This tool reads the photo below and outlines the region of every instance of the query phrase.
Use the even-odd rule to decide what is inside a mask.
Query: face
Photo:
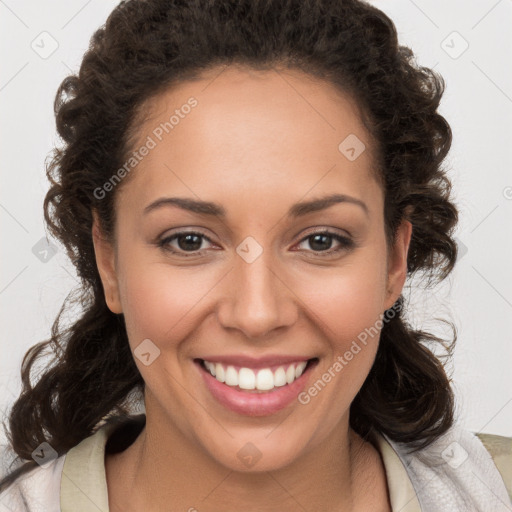
[[[404,284],[411,224],[403,221],[392,248],[386,248],[383,191],[372,175],[374,147],[352,99],[332,86],[295,71],[258,72],[234,67],[205,73],[200,80],[180,84],[149,103],[151,115],[139,128],[139,161],[129,178],[116,192],[117,242],[110,244],[101,238],[96,217],[93,230],[97,262],[110,310],[123,314],[135,361],[144,380],[147,421],[162,438],[168,435],[199,456],[239,471],[277,469],[347,436],[349,407],[368,374],[377,351],[382,314],[396,302]],[[250,464],[251,456],[259,458],[257,464]]]

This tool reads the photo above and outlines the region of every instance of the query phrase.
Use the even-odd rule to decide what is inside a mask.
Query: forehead
[[[310,193],[314,196],[333,191],[369,198],[380,190],[373,178],[374,143],[363,124],[358,106],[351,96],[340,91],[333,85],[297,71],[279,70],[258,71],[248,68],[230,66],[206,71],[197,79],[180,83],[146,102],[143,109],[144,119],[137,127],[137,142],[132,149],[148,148],[135,169],[128,185],[122,194],[131,205],[146,203],[167,192],[201,198],[237,201],[244,204],[255,199],[285,201],[285,196],[294,202]]]

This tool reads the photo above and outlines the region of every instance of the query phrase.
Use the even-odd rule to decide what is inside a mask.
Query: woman
[[[56,95],[57,128],[64,141],[47,170],[52,185],[45,199],[45,218],[52,232],[64,244],[82,280],[82,316],[66,330],[55,321],[51,340],[30,349],[22,369],[24,389],[9,415],[9,434],[15,454],[28,462],[11,472],[0,485],[6,503],[16,510],[85,510],[214,511],[248,510],[397,511],[510,510],[510,439],[497,436],[475,435],[460,428],[454,418],[454,397],[442,364],[425,345],[442,341],[407,324],[401,292],[407,277],[419,272],[441,281],[453,270],[457,250],[452,234],[458,218],[442,163],[452,143],[449,125],[437,111],[444,83],[432,70],[415,67],[411,50],[398,45],[395,26],[382,12],[360,1],[258,1],[198,0],[186,2],[132,0],[120,4],[93,37],[77,76],[67,76]],[[56,350],[55,361],[32,386],[28,375],[48,344]],[[134,414],[137,393],[143,395],[144,414]]]

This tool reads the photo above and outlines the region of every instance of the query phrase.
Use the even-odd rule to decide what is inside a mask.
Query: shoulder
[[[95,511],[108,510],[107,492],[104,463],[105,447],[109,440],[110,435],[116,430],[126,430],[127,425],[133,425],[133,418],[128,421],[115,421],[99,424],[93,433],[64,454],[43,465],[38,465],[17,477],[0,495],[0,512],[22,511],[39,512],[55,512],[81,510],[89,510],[93,502]],[[3,457],[2,465],[8,467],[7,457]],[[113,442],[113,449],[123,449]],[[76,504],[81,504],[85,500],[82,506],[77,508]]]
[[[508,494],[512,500],[512,437],[503,436],[485,433],[476,433],[476,435],[480,440],[492,458],[497,468],[500,473],[507,488]]]
[[[483,434],[478,435],[463,428],[459,424],[455,424],[447,432],[423,449],[413,451],[408,444],[390,442],[404,465],[414,487],[422,510],[467,510],[469,505],[471,510],[498,511],[511,504],[511,494],[510,467],[512,463],[511,439],[506,437]]]
[[[135,415],[128,417],[115,418],[98,424],[93,433],[61,456],[43,465],[34,467],[20,476],[0,494],[0,512],[26,511],[35,512],[56,512],[81,510],[108,511],[108,497],[104,461],[106,450],[110,452],[121,451],[133,441],[145,424],[145,415]]]
[[[59,503],[61,477],[66,456],[65,454],[42,466],[37,466],[26,473],[20,476],[8,487],[0,494],[0,511],[29,511],[60,512],[60,501]]]

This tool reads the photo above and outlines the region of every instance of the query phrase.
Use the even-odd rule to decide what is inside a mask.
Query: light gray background
[[[406,0],[378,1],[371,3],[383,10],[395,21],[401,43],[412,47],[421,65],[435,68],[446,79],[447,87],[440,110],[453,128],[454,142],[446,165],[450,170],[461,218],[457,234],[462,254],[455,271],[445,284],[426,293],[415,292],[411,298],[410,321],[416,326],[442,335],[450,332],[433,319],[437,316],[453,321],[458,329],[458,340],[452,370],[460,418],[467,429],[512,436],[512,65],[512,0],[445,1]],[[54,125],[53,102],[57,88],[66,75],[77,70],[92,33],[101,25],[118,2],[113,0],[29,1],[0,0],[1,72],[0,76],[1,162],[0,216],[1,234],[0,311],[1,333],[0,384],[0,413],[2,417],[20,390],[20,366],[23,355],[30,346],[48,338],[52,323],[68,291],[78,284],[73,268],[59,245],[57,254],[47,253],[46,261],[39,245],[45,236],[42,205],[48,185],[44,172],[44,160],[55,143],[59,142]]]

